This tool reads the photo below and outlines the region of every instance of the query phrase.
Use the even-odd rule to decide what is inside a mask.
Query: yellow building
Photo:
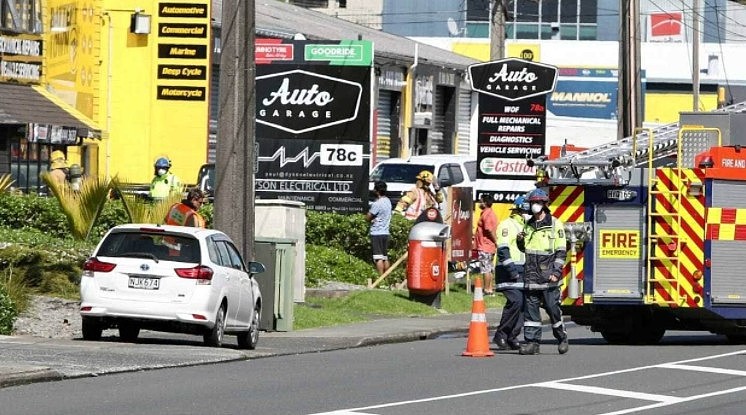
[[[20,105],[29,107],[38,94],[43,104],[61,113],[51,117],[29,108],[13,117],[0,118],[0,139],[5,138],[11,145],[10,157],[17,164],[36,164],[41,171],[52,149],[65,150],[69,163],[80,163],[86,174],[118,178],[134,183],[149,183],[154,173],[153,164],[156,158],[166,156],[172,160],[172,171],[185,183],[195,183],[198,167],[207,160],[207,146],[210,64],[212,45],[210,0],[181,0],[172,3],[150,0],[37,0],[15,5],[23,23],[20,29],[17,21],[0,18],[0,35],[7,41],[1,44],[18,44],[17,51],[28,52],[21,46],[24,39],[42,39],[38,53],[18,54],[0,53],[0,65],[18,67],[17,61],[22,58],[24,65],[39,66],[37,79],[26,80],[27,88],[18,90],[18,79],[0,79],[0,88],[15,88],[14,93],[27,98]],[[66,140],[54,139],[34,133],[37,124],[61,131]],[[0,97],[0,114],[13,105]]]

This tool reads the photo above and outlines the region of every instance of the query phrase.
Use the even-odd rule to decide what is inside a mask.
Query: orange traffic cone
[[[494,356],[494,352],[490,351],[488,337],[488,329],[486,319],[485,305],[483,296],[482,283],[481,277],[477,277],[475,281],[474,296],[472,310],[472,314],[466,349],[461,356],[478,357],[489,357]]]

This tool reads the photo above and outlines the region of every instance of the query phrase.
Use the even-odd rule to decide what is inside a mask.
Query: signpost
[[[259,199],[283,199],[303,202],[311,210],[345,213],[362,213],[367,207],[371,130],[371,89],[373,56],[372,43],[368,41],[280,41],[272,39],[258,39],[256,46],[257,75],[256,80],[256,137],[259,144],[258,169],[256,176],[256,194]]]
[[[497,179],[498,187],[489,191],[496,202],[509,202],[532,188],[535,180],[535,167],[528,166],[526,159],[545,154],[546,132],[546,95],[554,89],[557,79],[557,67],[515,58],[509,58],[496,61],[472,65],[468,68],[472,88],[479,92],[477,170],[477,179]]]

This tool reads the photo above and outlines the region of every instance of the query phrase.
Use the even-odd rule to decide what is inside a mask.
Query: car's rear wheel
[[[257,307],[254,312],[248,331],[239,333],[237,337],[238,343],[239,348],[243,349],[247,349],[254,350],[258,343],[259,333],[260,309],[261,308]]]
[[[99,322],[93,318],[87,317],[82,317],[82,330],[83,340],[96,341],[101,339],[103,329]]]
[[[139,336],[140,328],[133,323],[126,322],[119,325],[119,333],[121,341],[130,342],[135,342]]]
[[[215,325],[208,332],[204,334],[204,341],[205,345],[212,347],[221,347],[223,341],[224,333],[226,322],[225,318],[226,308],[223,304],[219,309],[216,316]]]

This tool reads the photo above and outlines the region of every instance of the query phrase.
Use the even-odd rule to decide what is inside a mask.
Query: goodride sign
[[[371,130],[371,117],[372,43],[368,41],[299,41],[268,39],[258,39],[255,51],[257,73],[256,80],[256,140],[258,144],[258,169],[255,179],[255,190],[257,199],[283,199],[303,202],[311,210],[345,213],[361,213],[367,208],[368,182]]]
[[[513,58],[472,65],[468,69],[472,88],[479,93],[478,123],[477,178],[497,180],[497,187],[489,190],[494,200],[500,202],[509,202],[534,187],[536,168],[527,166],[527,158],[533,158],[546,154],[546,95],[554,89],[557,79],[557,68],[549,65]]]

